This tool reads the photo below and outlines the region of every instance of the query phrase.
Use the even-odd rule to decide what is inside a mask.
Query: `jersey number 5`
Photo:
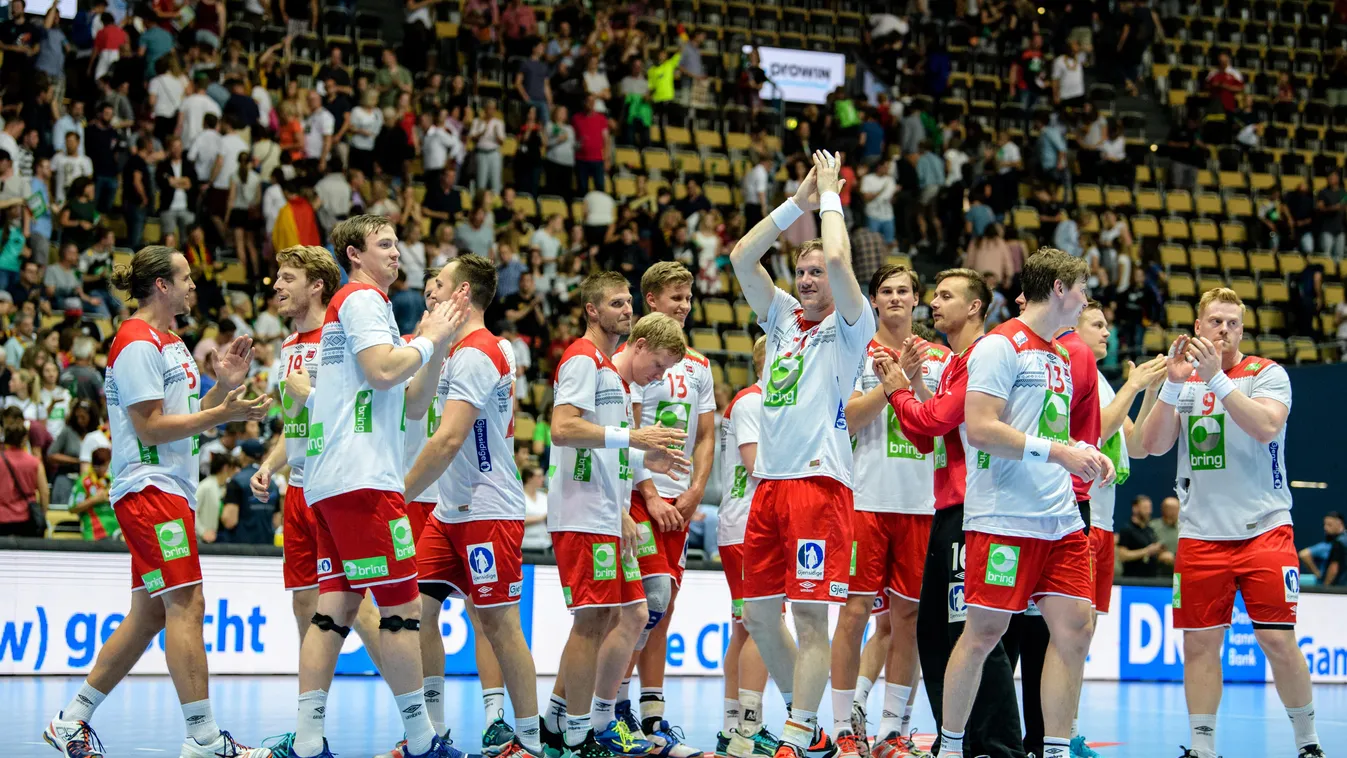
[[[197,377],[193,372],[190,363],[185,362],[181,364],[189,382],[188,390],[195,390],[198,385]]]

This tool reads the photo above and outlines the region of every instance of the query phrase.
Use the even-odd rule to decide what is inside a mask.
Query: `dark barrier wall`
[[[1329,510],[1347,511],[1344,489],[1347,483],[1347,403],[1342,394],[1347,387],[1347,363],[1287,368],[1293,391],[1293,402],[1288,424],[1285,458],[1294,501],[1293,510],[1297,547],[1303,547],[1323,539],[1322,518]],[[1129,521],[1132,498],[1145,493],[1154,501],[1154,517],[1159,517],[1161,499],[1172,495],[1176,468],[1175,450],[1163,456],[1132,461],[1130,478],[1118,491],[1114,525],[1120,528]],[[1139,398],[1133,408],[1133,414],[1141,407]]]

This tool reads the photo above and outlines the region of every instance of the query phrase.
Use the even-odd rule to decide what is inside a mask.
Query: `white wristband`
[[[1158,401],[1176,406],[1183,388],[1184,384],[1176,382],[1166,379],[1159,392],[1157,397]]]
[[[423,366],[429,362],[435,350],[434,343],[426,337],[420,335],[409,342],[409,346],[418,350],[421,355],[421,365]]]
[[[633,471],[638,472],[638,476],[633,479],[634,483],[638,483],[649,477],[640,475],[644,470],[646,452],[638,449],[633,449],[629,451],[629,464]]]
[[[1025,444],[1022,460],[1025,462],[1040,463],[1048,463],[1051,446],[1051,440],[1026,435]]]
[[[831,211],[843,214],[843,207],[840,199],[840,195],[836,192],[825,192],[820,197],[820,216],[824,213]]]
[[[1208,387],[1215,395],[1218,400],[1222,400],[1237,389],[1234,383],[1224,372],[1217,374],[1214,378],[1207,382]]]
[[[605,428],[605,448],[626,448],[630,447],[630,430],[622,427],[606,426]]]
[[[788,198],[769,214],[773,222],[780,230],[785,231],[804,213],[794,201],[793,198]]]

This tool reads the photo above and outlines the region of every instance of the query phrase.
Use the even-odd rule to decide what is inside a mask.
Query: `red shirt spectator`
[[[506,39],[518,40],[537,34],[538,23],[533,9],[519,0],[514,0],[501,15],[501,21]]]
[[[103,27],[96,36],[94,40],[94,53],[119,50],[121,46],[130,40],[127,34],[119,25],[111,24]]]
[[[1219,102],[1226,113],[1233,113],[1237,108],[1237,95],[1244,90],[1244,81],[1241,72],[1232,66],[1229,55],[1225,53],[1221,53],[1218,60],[1218,65],[1206,76],[1206,87]]]
[[[582,161],[603,161],[605,157],[606,141],[606,135],[608,127],[608,121],[606,115],[595,112],[577,113],[572,119],[572,125],[576,133],[579,144],[576,154],[576,159]]]

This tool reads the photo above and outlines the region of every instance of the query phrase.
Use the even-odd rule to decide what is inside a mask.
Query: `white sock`
[[[437,735],[443,735],[445,731],[444,702],[443,698],[445,681],[443,676],[429,676],[423,678],[423,691],[427,714]]]
[[[885,739],[891,734],[896,732],[900,736],[906,736],[907,732],[904,713],[910,714],[910,707],[908,701],[912,688],[903,685],[886,683],[882,715],[878,731],[879,739]]]
[[[818,721],[817,712],[800,710],[797,709],[792,712],[791,720],[807,728],[810,733],[810,739],[811,745],[818,728]]]
[[[404,725],[409,751],[414,754],[425,753],[430,747],[436,733],[426,712],[423,688],[400,695],[395,695],[395,700]]]
[[[963,757],[963,744],[964,732],[951,732],[943,728],[940,731],[940,736],[941,748],[937,758],[948,758],[951,756]]]
[[[739,689],[739,701],[741,705],[741,716],[739,730],[740,734],[747,737],[752,737],[760,730],[762,717],[762,692]]]
[[[615,700],[608,700],[595,696],[592,702],[591,719],[592,723],[598,726],[600,731],[606,729],[611,722],[614,721]]]
[[[540,755],[542,750],[539,726],[539,716],[535,715],[527,718],[516,717],[515,733],[522,745],[536,755]]]
[[[1194,715],[1190,714],[1189,719],[1192,744],[1191,749],[1199,758],[1215,758],[1215,737],[1216,715]]]
[[[1071,754],[1070,745],[1070,738],[1044,737],[1044,754],[1043,758],[1070,758]]]
[[[631,698],[631,678],[626,678],[621,682],[618,693],[617,701],[620,703],[624,702],[630,704]]]
[[[298,720],[295,740],[292,751],[294,756],[315,756],[322,752],[324,744],[324,728],[325,708],[328,692],[323,690],[312,690],[300,694],[298,700]]]
[[[565,717],[565,732],[564,743],[570,747],[579,747],[585,740],[591,730],[591,717],[589,713],[579,715],[567,713]]]
[[[901,724],[900,731],[905,737],[911,733],[911,716],[914,708],[914,704],[909,696],[909,698],[904,708]]]
[[[1317,735],[1315,724],[1315,711],[1313,701],[1300,708],[1286,708],[1287,712],[1292,722],[1297,749],[1319,744],[1319,739]]]
[[[80,720],[87,721],[91,719],[94,712],[105,699],[107,694],[98,691],[89,685],[87,681],[81,685],[79,690],[62,712],[60,718],[64,720]]]
[[[504,715],[505,699],[506,693],[504,688],[492,688],[488,689],[484,689],[482,696],[485,714],[485,723],[489,725],[498,719],[503,719]]]
[[[723,698],[723,714],[722,733],[728,734],[733,730],[737,730],[740,724],[741,712],[741,705],[739,700],[727,698]]]
[[[857,678],[854,702],[860,704],[864,709],[868,710],[867,701],[873,687],[874,682],[870,679],[862,675]]]
[[[186,724],[187,736],[201,745],[206,745],[215,741],[221,731],[215,721],[209,699],[205,699],[181,705]]]
[[[855,695],[855,690],[842,690],[834,688],[832,692],[832,699],[834,718],[834,736],[838,736],[844,732],[851,733],[852,729],[850,721],[851,710]]]
[[[544,714],[544,725],[551,731],[557,734],[564,734],[565,730],[565,726],[566,700],[555,694],[551,694],[547,709]]]
[[[1078,718],[1074,718],[1072,722],[1071,731],[1071,738],[1073,739],[1079,734],[1078,727]]]
[[[781,741],[799,748],[801,752],[805,751],[813,741],[813,727],[789,718],[782,730]]]

